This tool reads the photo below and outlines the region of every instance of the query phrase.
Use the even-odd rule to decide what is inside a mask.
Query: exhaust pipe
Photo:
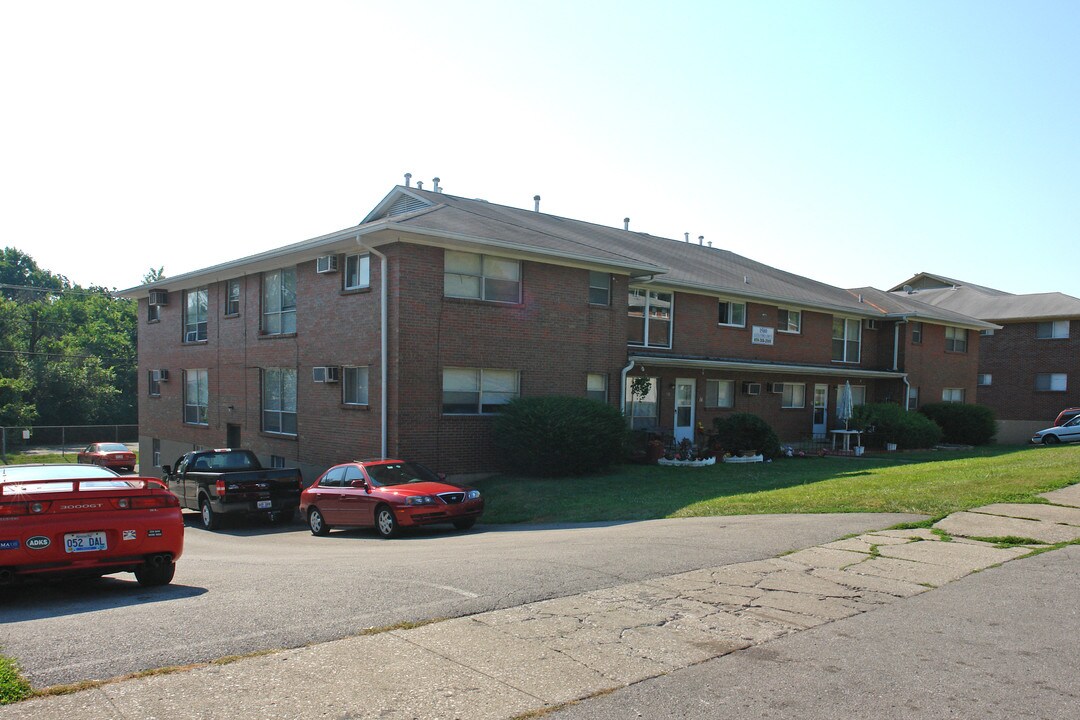
[[[170,555],[166,554],[157,554],[146,557],[146,564],[151,567],[162,567],[171,561]]]

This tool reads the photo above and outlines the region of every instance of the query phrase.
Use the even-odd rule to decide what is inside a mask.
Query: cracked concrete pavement
[[[0,718],[80,717],[84,720],[130,718],[506,718],[550,708],[666,674],[824,624],[866,613],[1019,557],[1046,545],[1080,539],[1080,484],[1043,495],[1048,504],[997,504],[951,515],[934,526],[948,536],[925,529],[873,531],[771,559],[703,569],[421,626],[350,638],[194,670],[118,682],[67,695],[39,698],[0,708]],[[978,538],[1021,538],[1025,544],[1002,547]]]

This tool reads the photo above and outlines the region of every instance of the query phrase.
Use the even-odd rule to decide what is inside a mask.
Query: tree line
[[[119,424],[137,424],[137,302],[112,296],[110,289],[97,286],[84,288],[62,276],[40,267],[31,256],[15,248],[5,247],[0,258],[0,426]]]

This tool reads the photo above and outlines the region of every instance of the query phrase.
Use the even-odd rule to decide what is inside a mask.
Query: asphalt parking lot
[[[354,635],[367,628],[471,614],[699,568],[765,558],[865,530],[884,528],[916,516],[891,514],[761,516],[702,518],[572,526],[481,526],[463,533],[441,528],[422,529],[387,542],[370,531],[335,532],[324,538],[312,537],[305,526],[272,527],[251,522],[214,533],[198,528],[194,514],[187,514],[186,547],[172,586],[141,589],[130,575],[120,574],[93,581],[8,587],[0,590],[0,617],[4,625],[3,653],[16,658],[35,687],[117,676],[134,671],[197,662],[273,648],[292,647]]]

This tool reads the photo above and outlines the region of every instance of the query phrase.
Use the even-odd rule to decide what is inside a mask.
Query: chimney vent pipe
[[[689,238],[689,232],[684,232],[684,241],[688,243],[689,243],[690,239]]]
[[[704,243],[704,236],[702,235],[703,236],[699,236],[699,245],[703,245]]]
[[[630,218],[625,216],[624,221],[624,230],[629,230],[629,226]]]
[[[417,183],[417,187],[419,190],[423,190],[423,181],[418,181]]]
[[[405,173],[404,177],[405,179],[405,186],[410,188],[411,184],[411,180],[412,174],[410,173]]]
[[[537,194],[533,196],[534,204],[534,211],[539,213],[540,208],[540,204],[541,196]]]
[[[442,191],[441,190],[439,186],[440,179],[439,177],[435,177],[433,178],[434,188],[434,192],[438,193]]]

